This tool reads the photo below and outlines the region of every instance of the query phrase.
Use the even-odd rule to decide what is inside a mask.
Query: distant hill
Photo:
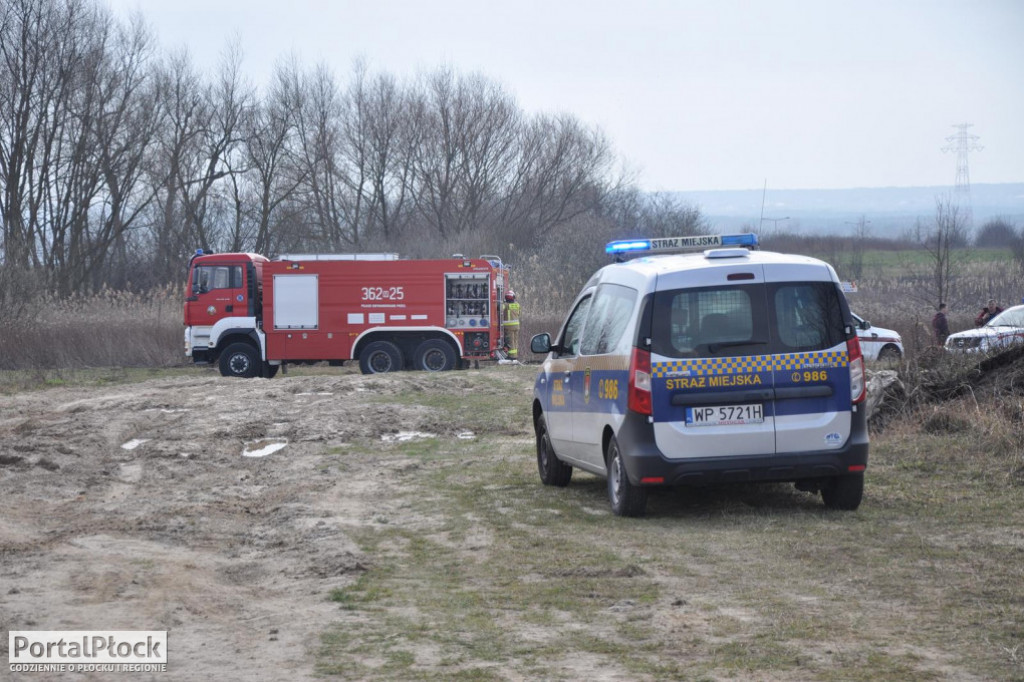
[[[849,233],[862,216],[869,221],[871,233],[876,236],[896,236],[905,229],[911,228],[919,218],[926,226],[934,219],[936,198],[953,192],[953,187],[899,187],[816,190],[774,190],[769,186],[765,195],[763,231],[787,231],[805,234],[836,234]],[[762,206],[762,189],[682,192],[673,193],[688,203],[697,205],[715,231],[757,230]],[[1024,183],[972,184],[971,193],[975,228],[996,217],[1005,218],[1018,227],[1024,227]],[[785,217],[789,220],[770,220]]]

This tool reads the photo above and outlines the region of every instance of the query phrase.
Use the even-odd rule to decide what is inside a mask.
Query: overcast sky
[[[969,155],[972,183],[1024,182],[1024,0],[778,0],[745,2],[722,0],[517,0],[499,3],[477,0],[102,0],[121,15],[140,10],[165,50],[186,46],[200,70],[213,71],[228,41],[237,35],[245,52],[244,70],[256,85],[264,85],[278,60],[294,55],[309,67],[325,62],[345,84],[356,58],[365,58],[371,70],[410,79],[446,64],[460,73],[480,73],[503,85],[527,112],[568,113],[603,130],[646,190],[677,190],[770,189],[953,185],[957,155],[940,151],[957,123],[972,123],[984,149]]]

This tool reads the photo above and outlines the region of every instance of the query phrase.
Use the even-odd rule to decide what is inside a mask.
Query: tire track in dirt
[[[337,618],[338,606],[327,599],[331,590],[351,583],[368,564],[349,534],[381,514],[390,514],[400,482],[387,471],[407,465],[406,458],[385,457],[350,445],[432,419],[416,406],[366,404],[367,391],[385,395],[410,388],[394,379],[345,374],[338,376],[280,378],[273,380],[231,381],[215,377],[160,380],[101,389],[55,389],[0,398],[0,582],[0,623],[7,630],[141,629],[168,630],[169,671],[158,679],[241,678],[252,680],[311,679],[319,634]],[[246,448],[268,438],[288,445],[265,458],[241,457]]]

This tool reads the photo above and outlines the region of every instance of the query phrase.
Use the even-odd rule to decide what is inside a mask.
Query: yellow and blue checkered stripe
[[[846,350],[830,350],[793,354],[684,359],[652,363],[652,373],[654,378],[664,378],[672,376],[709,376],[725,374],[742,374],[773,371],[789,371],[809,369],[838,368],[847,366],[848,361]]]

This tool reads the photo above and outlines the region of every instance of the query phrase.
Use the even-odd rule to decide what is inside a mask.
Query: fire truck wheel
[[[240,342],[229,345],[220,356],[219,367],[222,376],[229,377],[251,378],[257,375],[259,361],[254,347],[247,343]]]
[[[360,354],[359,359],[360,368],[363,374],[369,374],[399,371],[403,369],[403,361],[400,349],[394,344],[388,341],[375,341],[367,345]]]
[[[415,369],[434,372],[451,370],[456,367],[457,359],[455,351],[449,343],[438,339],[431,339],[423,342],[417,347],[414,357]]]

